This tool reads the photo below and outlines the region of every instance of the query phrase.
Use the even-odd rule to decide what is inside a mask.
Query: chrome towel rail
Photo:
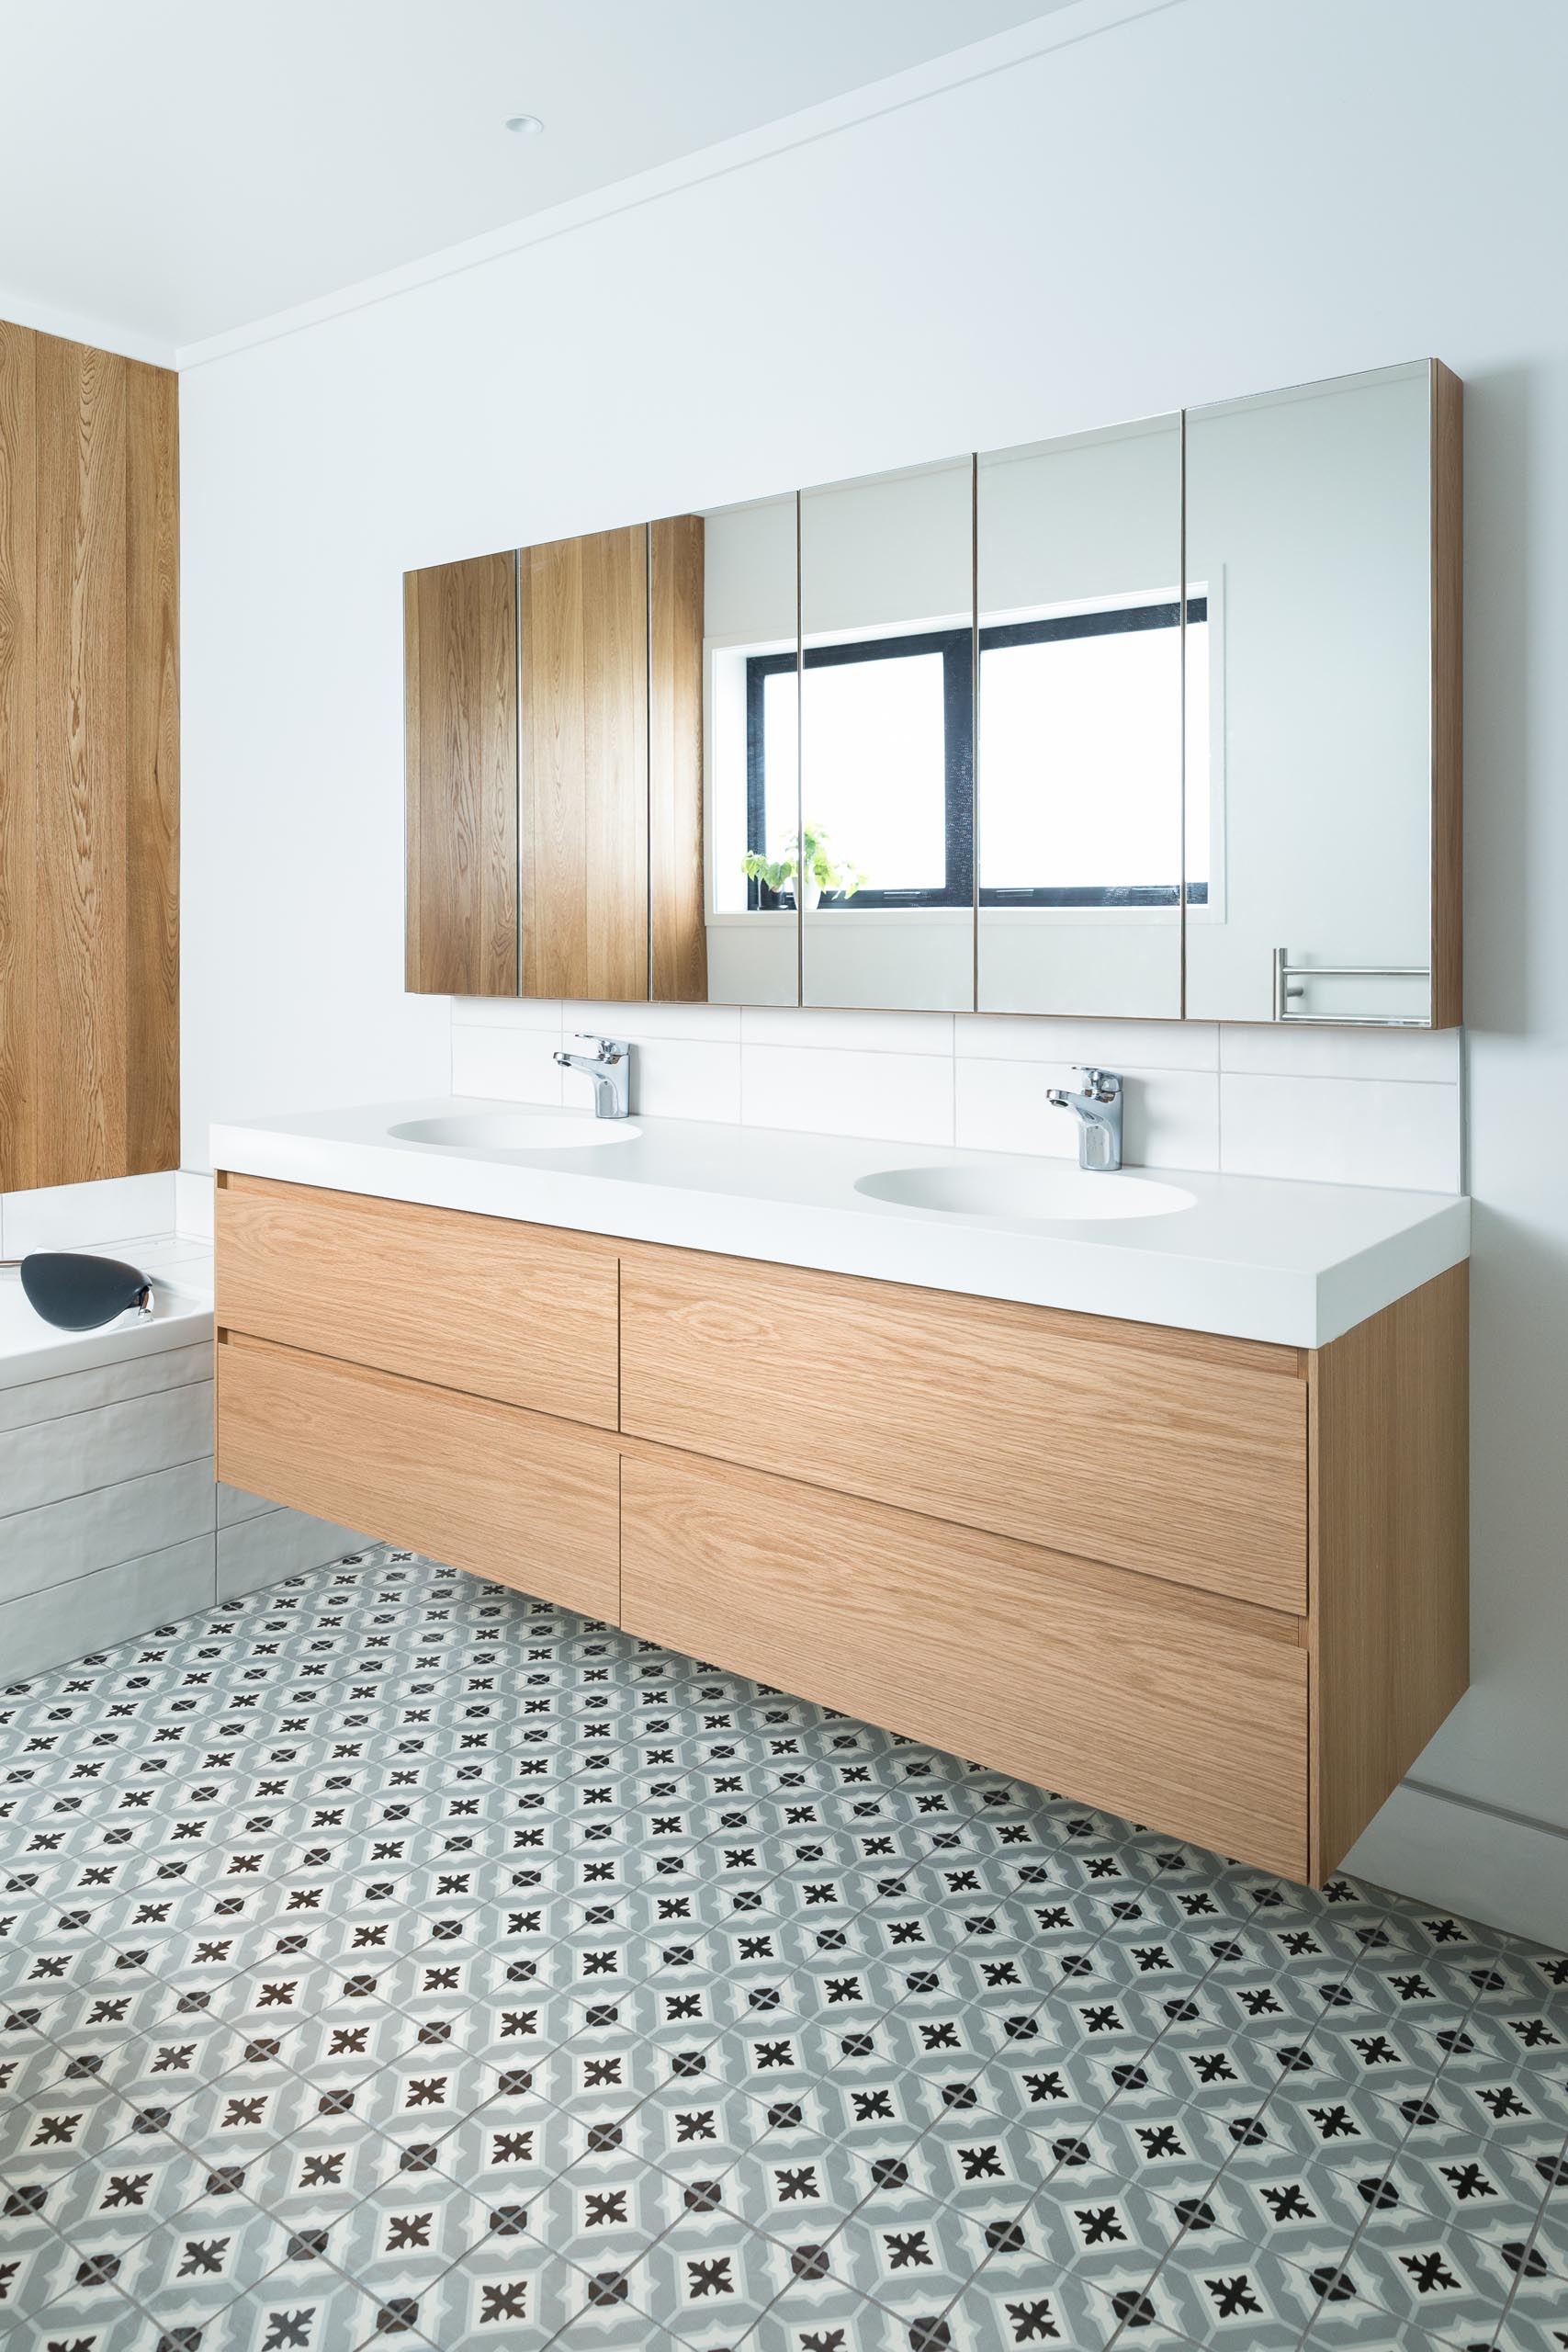
[[[1430,966],[1407,965],[1292,965],[1287,947],[1273,950],[1273,1019],[1319,1025],[1429,1026],[1429,1014],[1359,1015],[1312,1013],[1292,1010],[1292,1001],[1303,997],[1307,979],[1421,979],[1430,983]]]

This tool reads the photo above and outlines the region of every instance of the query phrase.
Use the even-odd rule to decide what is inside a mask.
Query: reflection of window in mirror
[[[798,999],[799,960],[797,921],[790,893],[750,878],[747,867],[755,859],[782,876],[798,830],[796,779],[796,501],[793,493],[708,514],[705,532],[705,865],[710,1001],[793,1005]],[[765,725],[771,731],[767,765],[772,786],[765,814],[754,823],[751,808],[752,729]],[[763,662],[773,684],[766,712],[755,708],[750,688],[751,664]]]
[[[1170,767],[1181,741],[1180,607],[1174,591],[1144,591],[1040,613],[980,631],[978,652],[987,788],[979,896],[982,906],[1036,908],[1178,906],[1180,895],[1180,835]],[[910,631],[807,646],[802,687],[806,721],[818,745],[812,790],[834,816],[831,831],[820,822],[814,802],[803,810],[809,865],[806,903],[830,910],[968,905],[972,897],[973,639],[964,628]],[[747,657],[747,847],[755,865],[748,904],[765,909],[794,894],[794,877],[760,870],[793,862],[798,718],[794,650]],[[1189,902],[1208,903],[1211,853],[1206,715],[1209,696],[1208,598],[1200,587],[1187,600]],[[1064,775],[1073,780],[1069,795],[1051,788]]]
[[[985,789],[979,902],[994,907],[1116,909],[1178,906],[1181,888],[1179,796],[1171,769],[1181,754],[1181,605],[1174,591],[1144,590],[1042,611],[981,630],[979,661]],[[1208,868],[1207,763],[1197,756],[1198,715],[1190,709],[1188,825],[1190,899],[1206,902]],[[1208,599],[1193,593],[1187,606],[1188,697],[1207,698]]]

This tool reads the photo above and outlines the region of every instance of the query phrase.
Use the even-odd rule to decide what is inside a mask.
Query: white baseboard
[[[1568,1833],[1416,1783],[1401,1784],[1346,1858],[1346,1871],[1425,1902],[1561,1950],[1568,1950]]]

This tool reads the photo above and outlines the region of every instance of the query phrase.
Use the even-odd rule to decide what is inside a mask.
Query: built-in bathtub
[[[84,1333],[63,1333],[41,1320],[28,1302],[15,1273],[0,1273],[0,1688],[334,1556],[355,1541],[351,1533],[215,1484],[213,1456],[213,1324],[210,1245],[184,1235],[96,1243],[100,1253],[127,1259],[153,1280],[153,1310]]]

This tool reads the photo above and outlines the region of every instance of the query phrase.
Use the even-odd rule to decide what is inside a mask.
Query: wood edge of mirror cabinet
[[[706,909],[705,887],[704,735],[705,520],[699,514],[659,519],[649,526],[649,997],[652,1001],[706,1002],[708,994]]]
[[[1430,1002],[1429,1026],[1439,1029],[1460,1026],[1463,1019],[1462,862],[1463,383],[1441,360],[1432,360],[1431,369],[1431,737],[1432,777]]]
[[[524,996],[627,1002],[646,1000],[648,989],[648,870],[649,613],[648,526],[638,524],[523,548],[518,553],[519,684],[518,820],[521,864],[521,992]]]
[[[516,558],[509,552],[430,567],[404,574],[405,765],[405,989],[410,992],[469,996],[516,995],[518,983]]]

